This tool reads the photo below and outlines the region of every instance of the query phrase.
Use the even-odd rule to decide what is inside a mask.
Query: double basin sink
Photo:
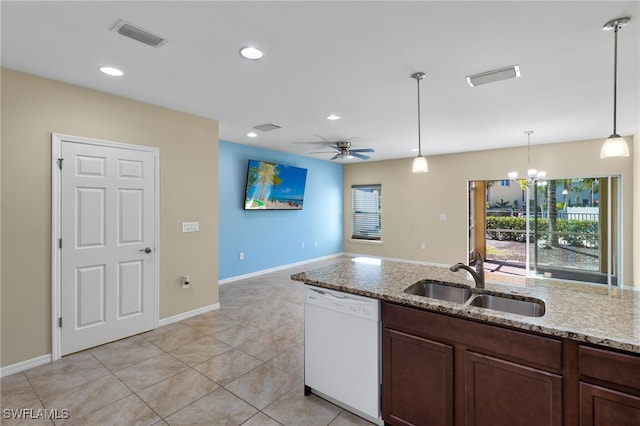
[[[458,303],[463,305],[484,308],[502,312],[532,317],[542,317],[545,313],[545,304],[542,300],[533,298],[514,295],[509,296],[475,291],[469,287],[459,284],[439,282],[440,281],[423,280],[409,286],[404,292],[408,294],[417,295],[450,302]]]

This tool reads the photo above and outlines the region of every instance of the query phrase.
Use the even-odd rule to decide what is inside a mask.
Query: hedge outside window
[[[373,185],[352,185],[352,239],[379,241],[381,240],[381,184]]]

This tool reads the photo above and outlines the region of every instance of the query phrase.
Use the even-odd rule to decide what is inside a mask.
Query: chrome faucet
[[[476,288],[481,289],[485,289],[485,283],[483,259],[479,252],[475,252],[475,270],[469,266],[463,263],[457,263],[453,265],[449,268],[451,272],[456,272],[461,269],[468,271],[474,278]]]

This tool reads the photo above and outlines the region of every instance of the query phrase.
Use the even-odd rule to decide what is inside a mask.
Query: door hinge
[[[58,325],[61,329],[62,325],[62,317],[59,317],[58,321]]]
[[[62,249],[62,238],[59,238],[59,249]]]
[[[57,158],[57,163],[60,170],[62,170],[62,168],[63,158],[59,158],[58,160]]]

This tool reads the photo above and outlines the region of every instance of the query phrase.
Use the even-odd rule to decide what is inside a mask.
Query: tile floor
[[[220,286],[220,309],[142,334],[64,357],[59,361],[1,378],[1,424],[12,424],[151,425],[155,424],[210,425],[320,425],[371,425],[368,422],[314,395],[303,396],[304,329],[303,284],[289,280],[290,274],[319,265],[310,264]],[[10,409],[56,410],[64,418],[63,409],[68,410],[68,418],[53,420],[17,420],[5,418],[9,408]]]

